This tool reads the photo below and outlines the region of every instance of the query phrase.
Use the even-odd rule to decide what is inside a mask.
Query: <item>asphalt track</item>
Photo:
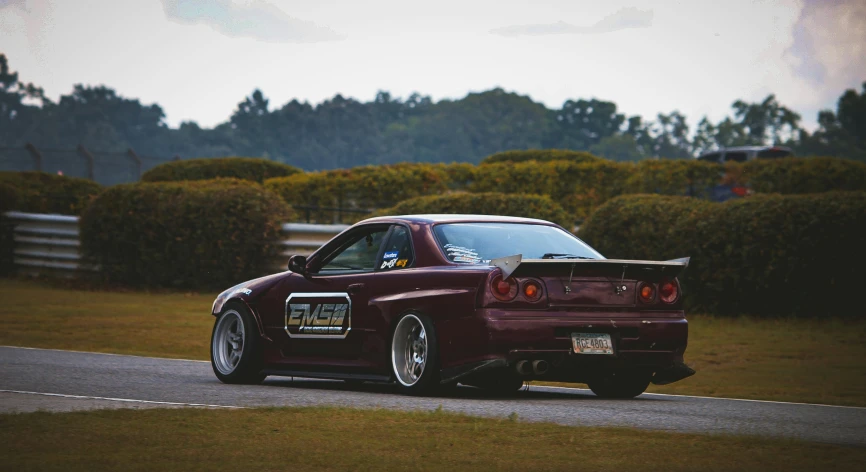
[[[426,398],[408,397],[396,394],[392,386],[384,384],[367,384],[352,386],[340,381],[269,377],[262,385],[236,386],[221,384],[215,377],[208,362],[24,348],[0,347],[0,412],[44,410],[65,411],[95,408],[209,407],[214,408],[281,406],[340,406],[410,410],[433,410],[440,406],[446,411],[486,417],[506,417],[515,412],[521,421],[545,421],[569,425],[622,426],[681,432],[726,433],[795,438],[813,441],[866,446],[866,408],[647,394],[632,400],[604,400],[594,397],[588,390],[533,386],[508,398],[492,398],[473,388],[461,387],[448,397]]]

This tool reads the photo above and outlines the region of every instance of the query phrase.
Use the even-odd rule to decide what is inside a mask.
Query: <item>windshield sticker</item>
[[[398,252],[394,251],[392,252],[386,252],[383,257],[383,259],[387,260],[390,259],[396,259],[398,256]]]
[[[481,262],[481,259],[477,252],[473,249],[468,248],[451,244],[446,244],[444,247],[447,255],[453,262],[462,262],[477,263]]]
[[[408,259],[401,259],[396,261],[396,267],[406,267],[406,265],[408,261]]]

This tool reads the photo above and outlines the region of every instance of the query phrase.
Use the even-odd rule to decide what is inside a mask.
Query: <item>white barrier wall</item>
[[[17,212],[8,212],[5,214],[14,224],[13,242],[14,263],[19,273],[33,274],[58,273],[73,276],[78,270],[95,270],[81,263],[78,217],[74,216]],[[282,229],[285,239],[281,241],[283,248],[280,260],[274,262],[274,268],[278,271],[285,270],[289,256],[294,254],[309,255],[350,225],[327,225],[292,223],[284,223]]]

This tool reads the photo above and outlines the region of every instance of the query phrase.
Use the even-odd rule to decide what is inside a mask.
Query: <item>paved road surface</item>
[[[516,412],[521,420],[554,422],[571,425],[611,425],[686,432],[733,433],[788,437],[843,444],[866,445],[866,408],[841,407],[645,394],[633,400],[603,400],[582,389],[533,387],[510,398],[488,398],[476,389],[466,387],[445,398],[414,398],[395,394],[389,385],[369,384],[353,387],[338,381],[269,377],[262,386],[234,386],[221,384],[213,375],[210,364],[206,362],[62,351],[0,347],[0,411],[31,411],[37,409],[65,411],[87,408],[129,408],[199,406],[222,407],[293,406],[333,405],[351,407],[432,410],[441,405],[444,410],[480,416],[503,417]],[[35,393],[64,395],[39,395]]]

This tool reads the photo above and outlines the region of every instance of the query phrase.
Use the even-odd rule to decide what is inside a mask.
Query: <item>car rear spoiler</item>
[[[621,259],[523,259],[521,254],[491,260],[489,264],[500,269],[503,277],[529,275],[562,275],[567,276],[583,269],[592,269],[596,271],[625,276],[627,272],[632,275],[652,273],[671,277],[675,277],[687,268],[691,257],[687,257],[665,261],[625,260]]]

